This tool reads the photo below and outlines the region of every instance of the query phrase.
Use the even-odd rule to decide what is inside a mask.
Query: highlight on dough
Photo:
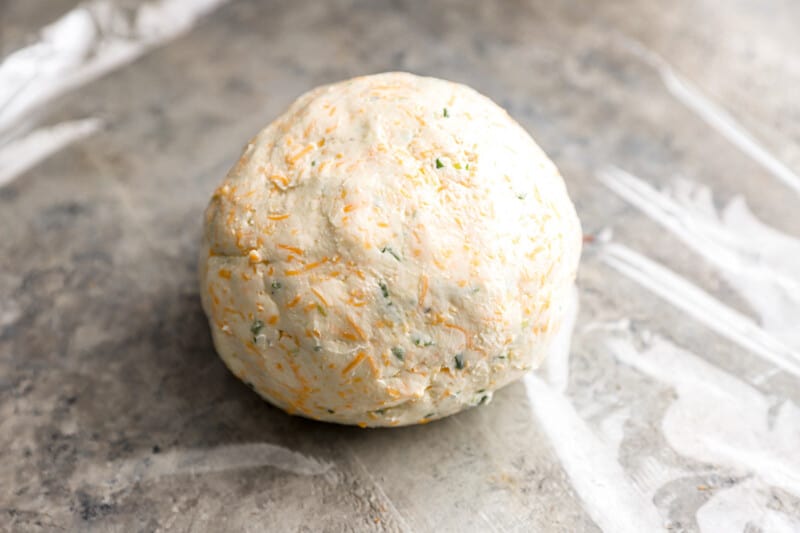
[[[201,294],[217,351],[232,372],[270,402],[288,412],[314,419],[363,426],[394,426],[428,422],[489,401],[493,392],[540,365],[560,324],[575,275],[581,248],[581,227],[558,170],[526,132],[495,103],[465,85],[403,73],[383,73],[319,87],[301,96],[285,113],[252,139],[211,199],[205,215],[205,232],[200,261]]]

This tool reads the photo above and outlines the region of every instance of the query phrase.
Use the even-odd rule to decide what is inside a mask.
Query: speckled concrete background
[[[790,168],[800,169],[800,33],[800,4],[791,0],[551,2],[274,1],[234,0],[198,22],[191,32],[61,99],[41,112],[47,123],[89,116],[104,119],[104,130],[65,149],[0,190],[0,522],[7,531],[595,531],[599,529],[532,413],[523,384],[510,385],[488,405],[427,426],[388,430],[360,430],[292,418],[266,404],[230,374],[215,355],[199,301],[196,261],[204,204],[248,138],[278,114],[295,96],[316,85],[374,71],[403,70],[465,82],[496,100],[526,127],[561,168],[588,234],[613,227],[615,237],[688,278],[731,307],[751,316],[753,312],[714,269],[600,184],[594,175],[606,165],[618,165],[661,185],[678,173],[711,186],[719,202],[741,193],[761,219],[785,233],[800,236],[799,197],[669,94],[652,65],[635,52],[637,42],[659,54],[728,111]],[[567,395],[589,427],[602,434],[601,411],[627,405],[618,461],[632,477],[643,453],[684,472],[659,488],[651,498],[667,528],[695,532],[697,511],[713,494],[751,478],[747,471],[701,463],[675,454],[658,429],[675,391],[622,366],[588,335],[575,334]],[[744,378],[766,374],[757,387],[775,397],[800,402],[797,382],[597,261],[590,245],[579,278],[581,309],[576,332],[587,324],[628,318],[632,327],[651,331]],[[76,5],[72,0],[7,0],[0,5],[3,54],[25,45],[38,29]],[[767,507],[791,522],[800,519],[800,497],[773,486]]]

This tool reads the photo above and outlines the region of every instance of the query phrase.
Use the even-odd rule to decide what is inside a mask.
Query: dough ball
[[[364,426],[393,426],[428,422],[489,401],[493,392],[540,364],[560,323],[582,247],[579,222],[559,172],[528,134],[495,103],[464,85],[402,73],[388,73],[357,78],[309,91],[251,141],[212,198],[206,212],[201,269],[202,296],[217,351],[231,371],[267,400],[290,413],[320,420]]]

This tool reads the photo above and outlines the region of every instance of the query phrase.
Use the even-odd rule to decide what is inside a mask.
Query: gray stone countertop
[[[8,531],[656,531],[800,531],[800,104],[800,4],[791,0],[550,2],[362,1],[153,0],[79,4],[72,0],[6,0],[0,3],[0,68],[0,527]],[[204,205],[246,141],[306,89],[323,83],[386,70],[402,70],[467,83],[506,107],[560,167],[588,237],[578,278],[579,308],[568,358],[557,359],[535,376],[507,387],[486,405],[426,426],[366,431],[291,417],[265,403],[229,373],[214,352],[199,299],[196,264]],[[75,47],[72,63],[31,69],[31,53],[61,57]],[[60,41],[41,28],[66,19],[78,29]]]

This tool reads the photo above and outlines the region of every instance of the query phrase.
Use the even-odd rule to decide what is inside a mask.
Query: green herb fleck
[[[469,163],[466,163],[465,168],[467,170],[469,170],[470,166]]]
[[[280,281],[274,280],[271,284],[271,292],[273,295],[274,293],[282,288],[282,285]]]
[[[384,253],[388,253],[394,257],[397,261],[401,261],[401,260],[400,256],[389,246],[385,246],[381,248],[381,252]]]
[[[392,354],[400,360],[402,361],[404,360],[405,352],[403,348],[401,347],[393,347],[391,350]]]
[[[464,357],[462,353],[460,353],[454,356],[456,369],[461,370],[464,368]]]
[[[446,108],[447,107],[443,108],[443,115],[445,118],[449,117],[448,109]]]
[[[379,284],[383,297],[388,299],[389,297],[389,293],[387,285],[383,281],[379,281]]]
[[[478,404],[478,405],[482,405],[488,401],[489,397],[488,395],[483,395],[485,396],[482,396]]]
[[[316,307],[319,313],[325,317],[327,317],[327,313],[323,307],[319,304],[317,304]]]
[[[322,350],[322,346],[318,345],[317,345],[313,347],[313,350],[316,352],[318,352]]]
[[[480,389],[476,392],[478,393],[482,393],[485,392],[486,389]]]
[[[432,412],[432,413],[425,414],[423,418],[426,419],[433,418],[431,417],[435,416],[435,413]]]
[[[316,161],[315,160],[311,162],[311,165],[312,167],[316,165]]]
[[[439,169],[444,167],[444,165],[440,160],[439,158],[436,158],[435,163],[437,169]]]
[[[520,193],[516,195],[518,199],[523,200],[526,198],[527,194],[525,193]]]
[[[327,412],[330,414],[335,414],[335,411],[331,409],[327,409]]]
[[[264,325],[263,321],[259,320],[255,320],[251,325],[251,326],[250,330],[253,335],[253,342],[256,342],[256,339],[261,330],[263,329]]]
[[[381,409],[374,410],[373,412],[376,414],[382,415],[385,414],[386,410],[385,408],[381,408]]]

